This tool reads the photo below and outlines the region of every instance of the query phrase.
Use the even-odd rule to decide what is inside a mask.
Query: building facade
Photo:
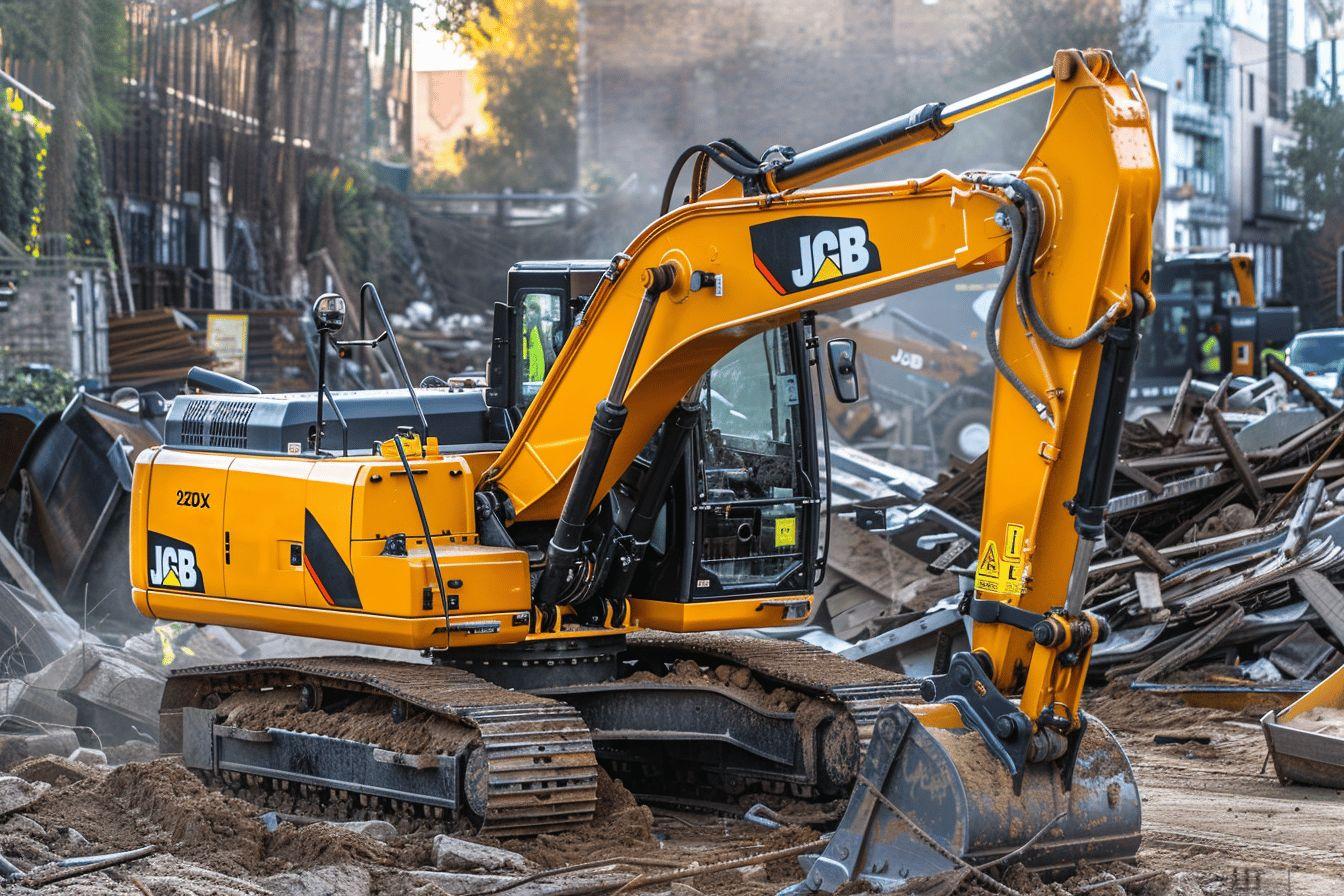
[[[1321,26],[1310,0],[1163,0],[1154,4],[1149,24],[1156,51],[1144,74],[1166,84],[1163,224],[1158,246],[1169,253],[1233,247],[1251,253],[1255,260],[1257,291],[1263,300],[1277,297],[1282,287],[1284,247],[1303,219],[1303,209],[1282,166],[1281,156],[1295,142],[1290,119],[1292,98],[1307,86]]]

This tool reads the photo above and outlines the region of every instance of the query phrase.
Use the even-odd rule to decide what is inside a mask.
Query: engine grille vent
[[[181,444],[188,445],[221,448],[246,449],[248,441],[248,424],[256,402],[244,401],[221,401],[205,399],[192,399],[187,402],[181,424]]]

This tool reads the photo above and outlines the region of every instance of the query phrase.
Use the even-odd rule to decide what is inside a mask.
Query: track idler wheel
[[[1070,790],[1065,790],[1057,763],[1029,764],[1017,790],[1005,765],[987,749],[981,735],[973,729],[925,727],[909,709],[898,704],[882,710],[843,818],[821,856],[803,860],[807,879],[783,891],[790,896],[831,893],[856,878],[883,892],[899,891],[917,880],[959,870],[975,880],[968,867],[984,866],[1006,858],[1005,864],[1022,864],[1048,879],[1066,876],[1082,861],[1094,863],[1134,859],[1140,843],[1140,802],[1135,778],[1121,746],[1101,723],[1090,717],[1080,745]]]

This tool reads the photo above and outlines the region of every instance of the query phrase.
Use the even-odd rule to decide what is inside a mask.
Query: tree
[[[461,35],[477,64],[472,76],[484,95],[485,129],[462,138],[457,147],[461,162],[459,189],[569,190],[576,185],[577,25],[575,0],[497,0],[488,8],[478,8],[475,18],[465,23]]]
[[[437,28],[449,35],[460,36],[471,26],[475,25],[485,13],[493,13],[495,6],[493,0],[417,0],[417,6],[431,12],[437,17]]]
[[[51,86],[47,98],[54,104],[46,165],[44,228],[51,235],[69,235],[75,227],[80,186],[81,127],[100,132],[113,129],[120,124],[122,83],[126,62],[126,26],[123,0],[49,0],[40,4],[25,0],[0,0],[0,28],[8,54],[47,69]]]
[[[1284,153],[1282,160],[1291,173],[1297,191],[1310,218],[1323,223],[1341,214],[1340,202],[1344,202],[1344,99],[1326,94],[1305,92],[1298,95],[1293,109],[1291,121],[1297,137],[1296,145]]]
[[[1344,242],[1344,152],[1344,97],[1321,92],[1303,92],[1296,96],[1291,119],[1297,138],[1295,146],[1285,152],[1280,160],[1288,171],[1306,213],[1307,225],[1296,234],[1292,246],[1293,263],[1285,265],[1284,295],[1302,308],[1308,323],[1323,323],[1334,319],[1336,248]]]

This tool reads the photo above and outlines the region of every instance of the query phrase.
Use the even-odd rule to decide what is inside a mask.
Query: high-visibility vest
[[[1201,357],[1200,372],[1207,374],[1216,374],[1221,372],[1221,345],[1217,336],[1209,335],[1200,344],[1200,351]]]
[[[526,362],[529,382],[539,382],[543,380],[547,371],[542,338],[539,326],[534,326],[526,333],[523,348],[523,357]]]
[[[1268,347],[1263,347],[1260,353],[1260,371],[1263,376],[1269,369],[1267,363],[1268,359],[1272,357],[1278,358],[1281,361],[1286,361],[1286,351],[1280,348]]]

